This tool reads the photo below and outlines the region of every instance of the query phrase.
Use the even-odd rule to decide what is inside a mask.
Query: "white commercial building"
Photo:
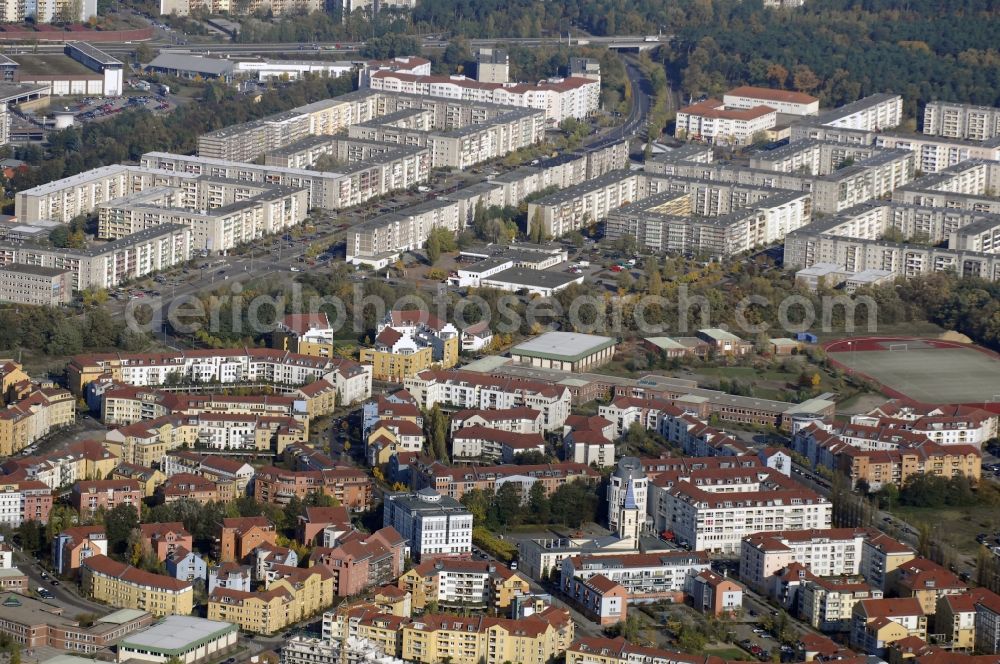
[[[724,94],[723,99],[725,107],[735,109],[751,109],[761,106],[767,106],[782,114],[804,116],[817,115],[819,110],[819,100],[805,93],[767,88],[748,86],[742,86],[731,90]]]
[[[284,78],[290,80],[297,80],[306,75],[329,77],[336,77],[354,72],[356,65],[353,61],[333,61],[265,60],[252,60],[235,62],[234,72],[255,75],[260,81],[265,81],[275,78]]]
[[[411,494],[386,494],[384,504],[383,527],[394,527],[409,544],[411,555],[418,559],[428,556],[456,555],[471,553],[472,539],[473,515],[454,498],[442,495],[430,488],[425,488]]]
[[[675,137],[682,140],[696,139],[716,144],[740,146],[748,145],[764,132],[774,127],[777,121],[776,111],[769,106],[759,105],[749,108],[727,108],[723,102],[716,99],[709,99],[678,110],[676,119]]]
[[[134,660],[159,664],[176,657],[182,664],[195,664],[202,661],[219,659],[223,654],[236,646],[239,633],[237,626],[231,623],[204,619],[190,616],[170,615],[145,630],[131,634],[118,643],[118,662]]]

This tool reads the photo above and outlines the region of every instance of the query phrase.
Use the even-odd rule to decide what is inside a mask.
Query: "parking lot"
[[[89,97],[69,106],[70,110],[74,111],[76,120],[81,122],[98,121],[112,117],[126,110],[139,109],[144,108],[153,112],[169,112],[172,108],[171,104],[164,96],[151,92],[141,92],[137,91],[122,97]]]

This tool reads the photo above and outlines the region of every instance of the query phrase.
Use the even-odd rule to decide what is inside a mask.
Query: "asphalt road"
[[[38,562],[19,549],[15,548],[14,553],[15,564],[29,579],[29,589],[33,593],[40,587],[46,588],[53,594],[54,598],[46,601],[64,607],[68,616],[73,617],[80,613],[93,613],[106,614],[111,610],[107,606],[85,599],[75,592],[75,588],[69,584],[61,582],[57,585],[52,585],[52,576],[44,581],[41,576],[42,570]]]
[[[311,52],[344,53],[356,52],[364,46],[366,42],[309,42],[244,44],[222,43],[176,45],[170,42],[168,35],[147,42],[150,46],[180,50],[203,55],[222,54],[279,53],[300,53],[304,55]],[[572,38],[572,43],[579,45],[605,46],[611,48],[653,48],[672,39],[672,35],[663,35],[658,42],[646,42],[644,36],[627,36]],[[473,48],[498,44],[515,44],[528,47],[566,43],[566,39],[561,37],[542,37],[477,39],[468,40]],[[137,43],[123,42],[103,42],[99,47],[108,53],[129,53],[135,51]],[[63,52],[63,42],[31,45],[32,52]],[[444,49],[450,44],[447,40],[424,39],[422,47],[432,49]]]

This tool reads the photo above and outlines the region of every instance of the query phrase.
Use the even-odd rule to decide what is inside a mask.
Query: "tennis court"
[[[846,369],[863,374],[893,391],[917,401],[934,404],[953,403],[1000,402],[1000,360],[995,355],[964,346],[931,340],[871,340],[838,341],[827,346],[828,355]]]

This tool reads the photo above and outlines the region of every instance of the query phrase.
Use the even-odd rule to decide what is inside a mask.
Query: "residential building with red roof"
[[[727,108],[723,101],[710,98],[677,110],[675,137],[681,140],[701,140],[709,143],[736,146],[747,146],[777,124],[777,112],[769,106],[761,104],[748,108]]]
[[[277,538],[277,533],[273,524],[264,516],[257,517],[241,517],[225,518],[222,523],[219,544],[219,561],[224,562],[241,562],[248,558],[252,551],[262,544],[267,543],[276,546]]]
[[[876,530],[863,528],[830,528],[825,529],[766,531],[749,534],[742,539],[740,551],[740,578],[753,590],[764,592],[769,577],[793,563],[799,563],[819,577],[854,576],[862,573],[863,546],[867,539],[881,535]]]
[[[743,594],[743,588],[733,580],[709,570],[703,570],[692,577],[689,590],[693,606],[701,612],[716,616],[732,615],[738,611],[742,610]]]
[[[99,353],[74,356],[67,367],[68,381],[74,394],[83,394],[87,385],[105,375],[116,381],[130,385],[155,387],[166,384],[177,375],[182,379],[204,383],[216,381],[222,385],[247,382],[271,383],[297,388],[315,380],[327,380],[336,388],[340,403],[348,405],[371,397],[371,372],[352,360],[315,357],[276,349],[256,348],[231,348],[226,349],[188,349],[172,353]]]
[[[320,565],[325,566],[333,576],[334,594],[341,597],[356,595],[372,587],[390,583],[403,573],[406,548],[406,542],[393,527],[385,527],[369,535],[350,529],[328,543],[332,546],[320,546],[313,549],[309,561],[309,566]]]
[[[190,615],[193,609],[193,588],[191,584],[168,576],[147,572],[116,561],[103,555],[87,557],[81,564],[81,583],[84,593],[96,600],[121,608],[141,609],[157,616],[170,615]]]
[[[873,655],[883,655],[888,644],[910,636],[915,636],[927,640],[927,618],[917,598],[901,598],[885,599],[864,599],[856,604],[853,609],[850,636],[850,646],[861,652]]]
[[[934,627],[937,632],[943,635],[943,643],[955,650],[962,651],[968,651],[976,647],[976,604],[980,602],[998,601],[992,592],[984,588],[976,588],[961,594],[945,594],[938,599],[935,615]]]
[[[83,516],[91,516],[101,509],[109,511],[120,505],[132,505],[138,514],[143,496],[143,491],[141,486],[136,480],[87,480],[77,482],[73,487],[70,499],[71,505]]]
[[[750,109],[763,105],[774,109],[777,113],[800,116],[813,116],[819,113],[819,100],[811,95],[799,92],[768,88],[749,86],[741,86],[730,90],[724,94],[723,101],[726,107],[738,109]]]
[[[710,568],[708,555],[703,552],[674,551],[657,553],[624,553],[617,555],[580,555],[567,558],[562,561],[560,590],[571,597],[580,595],[579,584],[597,575],[602,575],[611,581],[621,585],[625,590],[628,601],[646,602],[661,599],[672,601],[683,601],[684,593],[690,589],[691,577]]]
[[[873,426],[888,425],[920,434],[941,445],[970,445],[980,448],[984,442],[998,435],[998,414],[974,407],[959,404],[945,405],[934,405],[922,404],[904,399],[892,399],[867,413],[851,416],[851,423]]]
[[[305,507],[305,514],[298,517],[297,532],[297,538],[300,543],[310,546],[317,544],[323,544],[325,530],[330,529],[337,533],[347,532],[352,529],[350,515],[346,507],[341,506],[333,507]]]
[[[494,618],[486,616],[464,617],[447,614],[428,614],[404,624],[402,628],[402,647],[399,656],[408,661],[424,664],[435,664],[447,658],[457,664],[475,664],[482,659],[492,658],[497,661],[516,661],[520,664],[545,664],[565,652],[574,638],[574,623],[567,611],[551,607],[545,611],[523,619]]]
[[[457,460],[480,460],[491,462],[513,463],[517,454],[531,451],[546,452],[545,438],[539,433],[521,433],[477,425],[458,428],[452,435],[452,459]]]
[[[373,347],[361,349],[360,362],[372,365],[373,377],[378,380],[403,380],[431,367],[445,369],[455,366],[458,360],[459,348],[459,332],[455,326],[424,310],[394,310],[387,313],[384,319],[376,324],[376,335]]]
[[[32,390],[0,410],[0,457],[9,456],[19,452],[53,431],[75,422],[75,413],[76,399],[66,390],[52,387]]]
[[[53,503],[53,492],[47,485],[35,480],[22,479],[13,481],[5,477],[0,477],[0,513],[2,522],[12,527],[16,527],[27,521],[36,521],[43,524],[47,522]]]
[[[276,348],[292,352],[320,357],[332,357],[334,352],[334,331],[325,312],[289,314],[276,323],[276,328],[271,337],[271,345]]]
[[[303,499],[313,492],[319,492],[337,499],[341,505],[355,511],[367,510],[372,500],[372,481],[362,470],[348,466],[342,466],[334,469],[313,471],[291,471],[271,466],[265,466],[256,473],[254,481],[254,497],[259,501],[282,505],[290,501],[293,496]]]
[[[370,75],[370,88],[378,90],[424,95],[537,109],[546,111],[546,121],[553,126],[570,117],[582,119],[597,111],[599,104],[600,81],[582,77],[554,78],[533,84],[487,83],[458,75],[443,76],[421,75],[388,71],[378,71]]]
[[[421,452],[424,446],[425,438],[423,428],[411,419],[380,419],[372,425],[367,437],[365,454],[370,466],[375,467],[388,463],[390,457],[401,452]]]
[[[732,468],[715,470],[698,470],[674,476],[664,473],[651,483],[650,502],[656,531],[672,530],[678,539],[688,542],[692,549],[736,553],[740,552],[743,538],[753,533],[771,529],[786,530],[806,530],[831,527],[832,509],[830,500],[783,474],[767,468]]]
[[[869,599],[880,599],[884,596],[882,591],[871,586],[860,577],[822,578],[813,575],[798,589],[799,617],[821,632],[846,632],[850,630],[854,604]]]
[[[815,465],[821,465],[847,474],[855,485],[864,481],[873,492],[886,484],[903,485],[909,477],[919,474],[928,474],[946,478],[965,477],[975,484],[981,477],[981,452],[976,446],[967,444],[938,444],[922,433],[882,423],[876,426],[854,423],[840,426],[823,426],[812,424],[799,430],[793,437],[794,449],[808,458]]]
[[[566,664],[633,664],[640,661],[646,664],[731,664],[732,660],[728,660],[712,655],[698,655],[634,644],[621,637],[612,638],[600,637],[579,637],[569,648],[566,653]],[[842,664],[862,664],[857,662],[846,662]]]
[[[601,475],[589,466],[572,462],[564,462],[544,464],[479,466],[456,467],[446,466],[439,462],[418,459],[411,468],[413,485],[417,488],[427,487],[459,501],[468,490],[481,489],[493,495],[503,481],[518,477],[521,484],[541,483],[547,495],[551,495],[559,486],[571,481],[598,482]]]
[[[912,597],[918,599],[925,614],[932,617],[935,613],[939,599],[947,595],[959,595],[968,591],[968,584],[960,580],[958,576],[944,567],[925,558],[917,557],[897,567],[890,576],[890,591],[898,597]]]
[[[508,613],[515,597],[531,594],[530,583],[526,577],[497,561],[454,559],[442,558],[420,563],[404,573],[397,580],[398,588],[411,593],[413,609],[422,610],[431,602],[445,610],[449,608],[475,608],[499,614]]]
[[[52,559],[54,568],[58,574],[67,576],[73,574],[80,566],[82,562],[89,557],[97,555],[107,555],[108,551],[107,539],[104,525],[91,525],[89,526],[78,526],[65,529],[52,541]]]
[[[177,549],[182,548],[188,551],[193,549],[193,537],[180,522],[158,522],[154,523],[139,524],[140,541],[145,550],[150,551],[161,563],[174,554]]]
[[[451,430],[453,434],[463,427],[479,426],[522,434],[540,434],[546,432],[541,412],[524,406],[506,409],[466,409],[455,412],[451,416]]]
[[[542,412],[545,430],[550,430],[562,426],[570,414],[571,394],[567,387],[540,381],[527,380],[506,376],[496,376],[461,370],[426,370],[404,380],[404,384],[421,409],[428,410],[436,404],[462,409],[508,409],[522,406]]]

